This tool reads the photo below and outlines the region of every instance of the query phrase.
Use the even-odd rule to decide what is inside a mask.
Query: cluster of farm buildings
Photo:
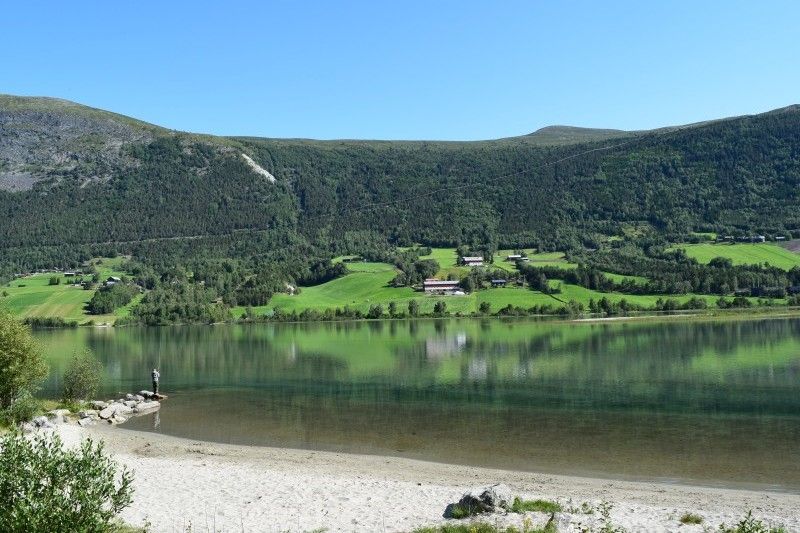
[[[422,289],[427,294],[434,294],[460,296],[465,295],[459,280],[443,280],[432,278],[424,280]],[[465,266],[474,267],[481,267],[485,265],[485,260],[483,256],[464,256],[460,258],[459,263]],[[520,254],[511,254],[506,257],[506,261],[510,262],[523,261],[529,261],[529,258]],[[492,279],[491,283],[493,287],[504,287],[509,282],[505,279]]]

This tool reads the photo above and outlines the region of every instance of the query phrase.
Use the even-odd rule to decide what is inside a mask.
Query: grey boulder
[[[134,411],[132,408],[120,403],[114,403],[99,412],[99,417],[103,419],[110,419],[117,415],[121,416],[130,414]]]
[[[134,413],[138,414],[152,411],[156,410],[160,408],[160,403],[157,401],[146,401],[138,404],[134,409]]]

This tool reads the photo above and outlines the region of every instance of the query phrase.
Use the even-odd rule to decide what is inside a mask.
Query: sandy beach
[[[600,512],[584,513],[579,509],[584,502],[595,509],[601,502],[610,502],[612,522],[628,531],[703,531],[739,521],[749,509],[766,524],[785,527],[787,531],[800,531],[800,495],[779,493],[561,476],[451,465],[387,457],[209,443],[103,426],[85,429],[72,425],[61,425],[58,430],[67,444],[74,445],[84,438],[102,439],[117,461],[135,472],[135,492],[133,505],[123,512],[122,518],[131,525],[144,525],[154,532],[262,532],[306,531],[355,532],[407,532],[419,527],[447,523],[442,514],[447,504],[457,501],[467,488],[506,482],[521,498],[555,500],[571,512],[557,513],[558,531],[581,531],[581,527],[598,528],[601,524]],[[519,526],[527,519],[532,525],[543,524],[549,516],[541,513],[485,515],[480,520]],[[703,525],[682,525],[678,519],[687,511],[703,516]]]

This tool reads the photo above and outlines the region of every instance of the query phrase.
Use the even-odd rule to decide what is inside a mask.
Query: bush
[[[101,363],[94,357],[91,351],[87,350],[81,354],[75,354],[69,363],[63,377],[63,385],[62,398],[64,402],[72,402],[78,400],[89,400],[93,398],[97,392],[100,384],[103,370]]]
[[[34,329],[39,328],[74,328],[78,326],[77,321],[71,320],[66,320],[62,317],[28,317],[24,319],[24,323]]]
[[[48,283],[51,286],[59,285],[61,281],[61,278],[58,276],[51,276]]]
[[[40,402],[32,396],[29,392],[25,391],[17,398],[11,406],[0,411],[0,424],[7,426],[17,425],[23,422],[31,420],[40,411]]]
[[[786,533],[786,530],[782,527],[770,527],[766,525],[760,520],[755,519],[752,515],[752,511],[748,511],[747,515],[739,522],[730,528],[724,524],[720,525],[719,530],[722,533]]]
[[[33,393],[38,385],[47,375],[47,368],[39,347],[32,337],[29,327],[18,322],[7,312],[0,310],[0,410],[5,410],[11,407],[26,392]]]
[[[0,531],[11,533],[34,531],[46,531],[51,533],[92,532],[109,531],[116,515],[132,502],[132,473],[123,469],[120,473],[116,464],[106,455],[102,443],[95,444],[90,440],[84,441],[79,448],[65,449],[59,436],[46,437],[39,434],[31,439],[14,432],[2,438],[0,444]]]

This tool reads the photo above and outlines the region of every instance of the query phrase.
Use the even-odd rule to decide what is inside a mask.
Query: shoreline
[[[111,323],[79,323],[74,325],[39,327],[31,328],[40,331],[91,328],[109,329],[114,328],[188,327],[205,326],[245,325],[314,324],[393,322],[460,320],[526,320],[560,324],[571,324],[650,321],[668,320],[673,321],[755,320],[762,319],[800,318],[800,307],[774,306],[736,309],[720,309],[635,312],[627,315],[566,317],[558,314],[540,315],[485,315],[475,314],[465,315],[449,314],[445,316],[433,316],[364,318],[346,318],[331,320],[258,320],[234,319],[229,321],[209,323],[174,323],[158,325],[150,325],[134,323],[123,324]]]
[[[68,445],[74,445],[84,438],[102,439],[113,458],[135,472],[134,504],[122,513],[122,519],[134,527],[147,523],[153,532],[185,531],[187,526],[204,531],[309,531],[324,527],[329,531],[411,531],[418,527],[464,522],[443,519],[444,507],[457,501],[467,489],[505,482],[520,498],[555,500],[568,511],[555,515],[559,531],[574,531],[578,524],[599,528],[600,512],[586,514],[579,509],[585,503],[596,510],[603,501],[612,504],[610,515],[613,524],[631,531],[698,531],[740,521],[749,510],[766,524],[785,527],[789,531],[800,531],[800,495],[782,492],[571,476],[438,463],[390,456],[351,454],[310,450],[222,444],[102,426],[87,428],[61,424],[56,430]],[[541,526],[550,516],[540,512],[523,515],[484,515],[476,520],[519,527],[526,518]],[[685,513],[695,513],[705,518],[702,525],[682,525],[678,519]]]

